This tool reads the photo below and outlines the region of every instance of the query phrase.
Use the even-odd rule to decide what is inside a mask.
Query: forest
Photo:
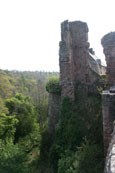
[[[89,93],[87,98],[84,93],[80,95],[79,89],[76,87],[76,95],[75,102],[72,104],[69,98],[67,97],[63,99],[60,111],[60,116],[56,131],[53,137],[53,141],[52,142],[51,137],[47,130],[48,119],[48,115],[49,93],[57,94],[60,95],[61,89],[59,81],[59,72],[28,72],[30,71],[22,72],[16,71],[0,70],[0,154],[0,173],[102,173],[104,164],[103,153],[102,119],[101,104],[101,92],[103,88],[97,86],[99,92],[93,94]]]
[[[35,172],[38,163],[37,163],[40,153],[41,136],[43,132],[47,127],[48,107],[48,94],[45,88],[47,79],[48,78],[53,75],[58,76],[58,73],[42,72],[22,72],[16,71],[0,70],[0,154],[0,173],[8,173]]]

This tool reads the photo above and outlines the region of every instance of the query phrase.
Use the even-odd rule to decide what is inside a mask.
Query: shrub
[[[79,147],[77,152],[75,154],[75,159],[73,163],[74,169],[73,173],[93,173],[91,172],[96,173],[102,173],[103,171],[103,154],[102,150],[99,145],[91,142],[85,139],[85,142],[80,146],[82,147]]]
[[[0,139],[1,139],[6,142],[11,141],[14,139],[14,135],[16,131],[16,126],[18,123],[18,118],[17,120],[15,116],[8,116],[4,114],[0,114]]]
[[[65,151],[65,152],[62,156],[60,160],[59,158],[58,167],[58,173],[73,173],[73,168],[74,170],[73,163],[75,159],[74,156],[75,158],[75,153],[73,151],[69,150],[70,151]]]
[[[71,151],[73,150],[67,151],[62,155],[61,159],[59,159],[58,166],[58,173],[91,173],[99,173],[103,172],[103,154],[102,150],[99,145],[91,142],[86,139],[85,140],[80,147],[77,147],[77,151],[75,152]]]
[[[54,94],[60,95],[61,93],[61,88],[60,84],[59,77],[58,77],[53,76],[49,78],[47,82],[46,87],[47,92]]]
[[[20,137],[24,137],[30,133],[32,133],[34,131],[39,131],[38,128],[37,118],[36,113],[34,107],[31,103],[29,98],[25,96],[24,96],[21,94],[17,94],[16,96],[11,98],[7,99],[5,103],[7,108],[8,108],[9,113],[8,116],[16,115],[16,117],[18,120],[19,121],[17,125],[16,125],[15,142],[17,142]]]
[[[101,74],[100,76],[102,80],[106,81],[106,75],[105,74]]]

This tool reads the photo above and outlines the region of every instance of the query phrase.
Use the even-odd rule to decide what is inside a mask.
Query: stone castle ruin
[[[59,55],[60,74],[61,96],[55,96],[50,93],[49,119],[49,123],[53,122],[51,127],[51,124],[48,126],[53,128],[49,128],[49,132],[54,132],[56,125],[58,121],[58,117],[60,104],[62,99],[67,96],[73,101],[75,97],[75,87],[81,82],[85,87],[85,91],[92,90],[93,93],[95,89],[95,83],[100,80],[100,75],[107,74],[107,90],[102,92],[102,100],[103,122],[103,126],[104,146],[105,156],[106,158],[105,173],[115,173],[115,131],[113,127],[113,122],[115,119],[115,32],[110,33],[104,36],[101,41],[106,59],[107,65],[107,73],[106,72],[106,67],[101,64],[101,60],[96,58],[94,51],[91,49],[89,49],[88,36],[88,25],[84,22],[78,21],[72,22],[64,21],[61,25],[61,37]],[[107,153],[108,150],[108,155]]]
[[[106,68],[105,67],[101,65],[101,60],[97,59],[97,61],[96,62],[94,52],[89,49],[88,36],[88,27],[86,23],[79,21],[72,22],[64,21],[61,25],[61,38],[59,55],[60,71],[60,77],[62,92],[62,98],[66,96],[69,96],[73,101],[74,99],[74,90],[77,83],[82,83],[88,86],[90,86],[98,80],[100,74],[105,74],[106,70]]]
[[[75,87],[79,82],[85,85],[85,90],[92,90],[92,88],[94,92],[94,86],[92,87],[93,84],[100,78],[99,74],[105,74],[106,70],[105,66],[101,65],[101,60],[96,57],[94,52],[93,49],[89,49],[88,36],[88,27],[86,23],[79,21],[72,22],[64,21],[61,25],[61,40],[59,44],[60,46],[59,54],[60,74],[60,82],[62,91],[61,92],[61,99],[59,95],[50,94],[49,99],[49,119],[48,128],[49,132],[54,132],[55,130],[56,125],[58,121],[60,103],[62,98],[63,99],[65,96],[69,96],[72,100],[74,100],[75,92],[74,94]]]

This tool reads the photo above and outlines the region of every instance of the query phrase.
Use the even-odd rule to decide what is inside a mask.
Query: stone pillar
[[[102,104],[103,120],[103,128],[104,144],[104,152],[105,158],[107,153],[107,152],[109,145],[109,144],[111,140],[111,135],[113,131],[113,122],[115,119],[115,90],[113,93],[113,90],[106,90],[108,91],[103,91],[102,96]]]
[[[71,39],[69,27],[69,23],[68,21],[64,21],[61,25],[61,37],[60,48],[59,55],[60,71],[60,79],[61,89],[62,87],[61,95],[62,99],[66,96],[70,97],[73,101],[74,99],[74,89],[72,77],[72,64],[71,47]]]
[[[74,93],[75,85],[77,82],[86,83],[88,80],[89,82],[88,69],[89,68],[88,61],[89,52],[88,33],[88,28],[86,23],[84,22],[78,21],[72,22],[64,21],[61,25],[61,38],[59,56],[61,57],[59,58],[60,64],[60,79],[62,90],[62,98],[66,96],[69,96],[73,101],[74,99]]]
[[[113,86],[115,85],[115,32],[112,32],[106,35],[102,38],[101,43],[104,49],[105,59],[106,57],[107,69],[107,83],[108,87]]]

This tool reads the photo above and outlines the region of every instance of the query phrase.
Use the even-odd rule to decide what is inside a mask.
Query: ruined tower
[[[59,116],[59,109],[63,98],[68,96],[71,100],[72,101],[74,101],[75,97],[75,93],[76,85],[82,94],[84,91],[83,95],[87,95],[88,91],[92,92],[97,91],[97,87],[95,84],[95,80],[96,82],[99,78],[99,69],[98,71],[99,67],[101,72],[101,62],[100,64],[96,62],[97,61],[93,58],[94,56],[94,51],[89,52],[88,33],[88,27],[86,23],[85,22],[77,21],[71,22],[65,21],[61,23],[61,37],[59,54],[60,74],[61,94],[61,100],[59,95],[54,94],[50,93],[49,98],[49,116],[48,127],[48,131],[52,133],[55,131]]]
[[[68,96],[73,100],[74,100],[74,96],[75,86],[79,83],[81,83],[87,85],[92,85],[98,78],[98,76],[95,71],[91,68],[91,64],[89,61],[89,52],[88,33],[88,27],[86,23],[85,22],[77,21],[72,22],[64,21],[61,25],[61,38],[59,55],[60,71],[60,81],[62,90],[61,95],[62,98],[66,96]]]

